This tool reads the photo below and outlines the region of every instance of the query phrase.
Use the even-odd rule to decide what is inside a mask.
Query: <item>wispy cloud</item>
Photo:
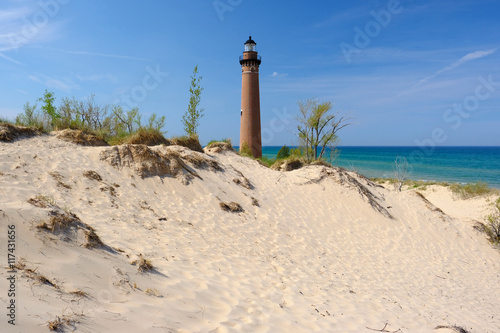
[[[47,12],[47,9],[41,6],[39,2],[35,1],[25,1],[21,4],[11,8],[0,10],[0,46],[0,52],[6,52],[19,49],[29,43],[42,43],[55,40],[62,34],[64,23],[56,17],[60,7],[55,11]],[[38,17],[47,17],[46,21],[40,21]]]
[[[288,74],[287,73],[283,73],[273,72],[270,76],[270,77],[275,78],[280,78],[288,76]]]
[[[50,77],[46,75],[42,75],[36,76],[31,74],[28,78],[33,81],[39,83],[43,83],[46,87],[61,90],[65,92],[70,93],[71,91],[80,89],[79,85],[69,79],[62,78],[62,79],[58,78]]]
[[[480,51],[482,50],[469,53],[464,56],[450,65],[439,70],[433,74],[421,80],[412,88],[416,88],[422,85],[428,81],[444,73],[452,70],[470,61],[486,57],[496,52],[499,49],[497,48],[488,50]]]
[[[2,58],[14,63],[18,65],[22,64],[18,61],[1,53],[0,54],[0,58]]]
[[[474,60],[483,58],[493,54],[499,49],[495,48],[496,49],[482,50],[471,52],[462,57],[458,60],[447,66],[437,71],[433,74],[419,80],[414,86],[407,90],[399,94],[398,97],[404,95],[408,94],[415,91],[420,88],[425,84],[442,74],[448,72],[465,64],[469,62]]]
[[[331,17],[323,21],[314,24],[314,28],[323,28],[328,27],[339,24],[345,22],[351,22],[357,20],[361,18],[369,15],[370,10],[368,6],[361,6],[355,7],[349,9],[334,13]]]
[[[77,75],[78,80],[82,81],[86,81],[97,82],[105,80],[109,81],[113,83],[117,83],[118,82],[118,78],[108,73],[107,74],[91,75]]]
[[[66,50],[51,48],[44,48],[46,49],[59,52],[68,54],[81,55],[87,56],[106,57],[120,59],[132,60],[137,61],[141,61],[148,62],[152,60],[144,58],[143,58],[124,55],[112,54],[96,52],[84,51],[80,51]]]

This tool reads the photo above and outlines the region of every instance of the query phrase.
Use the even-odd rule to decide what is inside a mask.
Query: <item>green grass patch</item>
[[[489,187],[487,183],[479,181],[475,183],[459,184],[457,183],[449,185],[452,192],[456,194],[463,199],[467,199],[497,192],[495,190]]]

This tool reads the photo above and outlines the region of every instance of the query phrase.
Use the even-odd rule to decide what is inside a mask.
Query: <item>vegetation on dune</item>
[[[467,199],[475,197],[492,193],[494,190],[489,187],[487,183],[479,181],[479,182],[474,183],[460,184],[456,183],[450,185],[450,189],[462,199]]]
[[[487,223],[485,226],[485,231],[490,238],[491,242],[495,244],[500,244],[500,198],[498,198],[494,205],[495,210],[492,214],[487,217]]]
[[[201,100],[201,93],[203,89],[200,84],[203,77],[199,76],[197,64],[193,71],[191,78],[191,82],[189,90],[190,96],[188,108],[182,118],[182,121],[186,135],[190,136],[194,136],[198,134],[199,121],[204,115],[203,113],[204,109],[199,107]]]
[[[298,102],[300,113],[297,119],[299,123],[297,127],[300,145],[304,153],[307,163],[319,159],[323,159],[328,146],[333,158],[336,153],[336,147],[339,141],[337,133],[342,129],[350,125],[349,118],[338,113],[330,113],[333,107],[330,101],[324,102],[320,102],[316,99],[310,99]]]
[[[44,132],[67,130],[81,131],[76,134],[68,135],[76,137],[73,141],[79,144],[85,144],[87,135],[93,136],[95,140],[99,140],[109,144],[136,143],[142,143],[151,145],[156,144],[167,143],[164,130],[166,118],[153,113],[143,122],[143,116],[136,107],[125,111],[120,105],[100,105],[96,103],[93,95],[84,100],[71,99],[66,97],[62,98],[57,108],[55,94],[46,90],[42,98],[36,101],[42,105],[26,103],[24,107],[24,112],[16,117],[15,124],[35,128]]]

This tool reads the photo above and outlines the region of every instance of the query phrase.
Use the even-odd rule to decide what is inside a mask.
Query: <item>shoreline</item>
[[[484,182],[493,188],[500,189],[500,179],[497,174],[500,169],[500,146],[469,146],[459,147],[452,146],[450,147],[436,147],[433,153],[425,156],[419,163],[412,163],[413,169],[408,178],[415,180],[436,181],[465,184],[469,183]],[[369,178],[393,178],[394,161],[397,155],[409,158],[412,152],[419,148],[410,146],[348,146],[340,148],[340,155],[333,161],[333,165],[357,172]],[[280,146],[264,146],[262,155],[269,158],[274,158]]]

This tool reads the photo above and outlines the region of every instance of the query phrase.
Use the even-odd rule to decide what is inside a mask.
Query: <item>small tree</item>
[[[395,185],[398,192],[399,191],[400,192],[404,183],[408,178],[408,177],[412,170],[412,166],[411,165],[407,160],[406,158],[398,155],[396,158],[394,168],[394,175],[397,181]]]
[[[40,129],[43,128],[43,122],[40,118],[40,116],[36,110],[37,106],[36,104],[32,105],[28,102],[27,101],[23,107],[24,113],[17,116],[15,120],[16,124],[20,125],[36,127]]]
[[[45,90],[44,96],[41,98],[39,98],[39,101],[43,103],[41,107],[45,115],[49,116],[49,120],[51,127],[56,127],[57,125],[57,121],[60,117],[60,116],[54,104],[55,100],[54,93],[49,91]]]
[[[290,148],[285,145],[278,151],[276,159],[284,159],[290,157]]]
[[[204,115],[203,113],[204,109],[199,107],[201,99],[201,93],[203,89],[200,84],[202,77],[198,77],[198,68],[196,65],[191,76],[191,84],[189,89],[190,95],[189,103],[188,108],[185,114],[183,115],[182,120],[186,134],[190,136],[197,135],[198,131],[197,133],[200,118]]]
[[[349,125],[348,120],[345,115],[341,116],[337,113],[331,114],[332,104],[330,101],[321,103],[316,99],[309,99],[304,102],[300,101],[298,103],[300,111],[300,115],[297,119],[299,123],[298,127],[298,134],[301,145],[304,149],[306,158],[308,162],[322,158],[325,152],[327,146],[332,146],[329,148],[335,150],[335,146],[338,141],[337,132],[343,128]]]

